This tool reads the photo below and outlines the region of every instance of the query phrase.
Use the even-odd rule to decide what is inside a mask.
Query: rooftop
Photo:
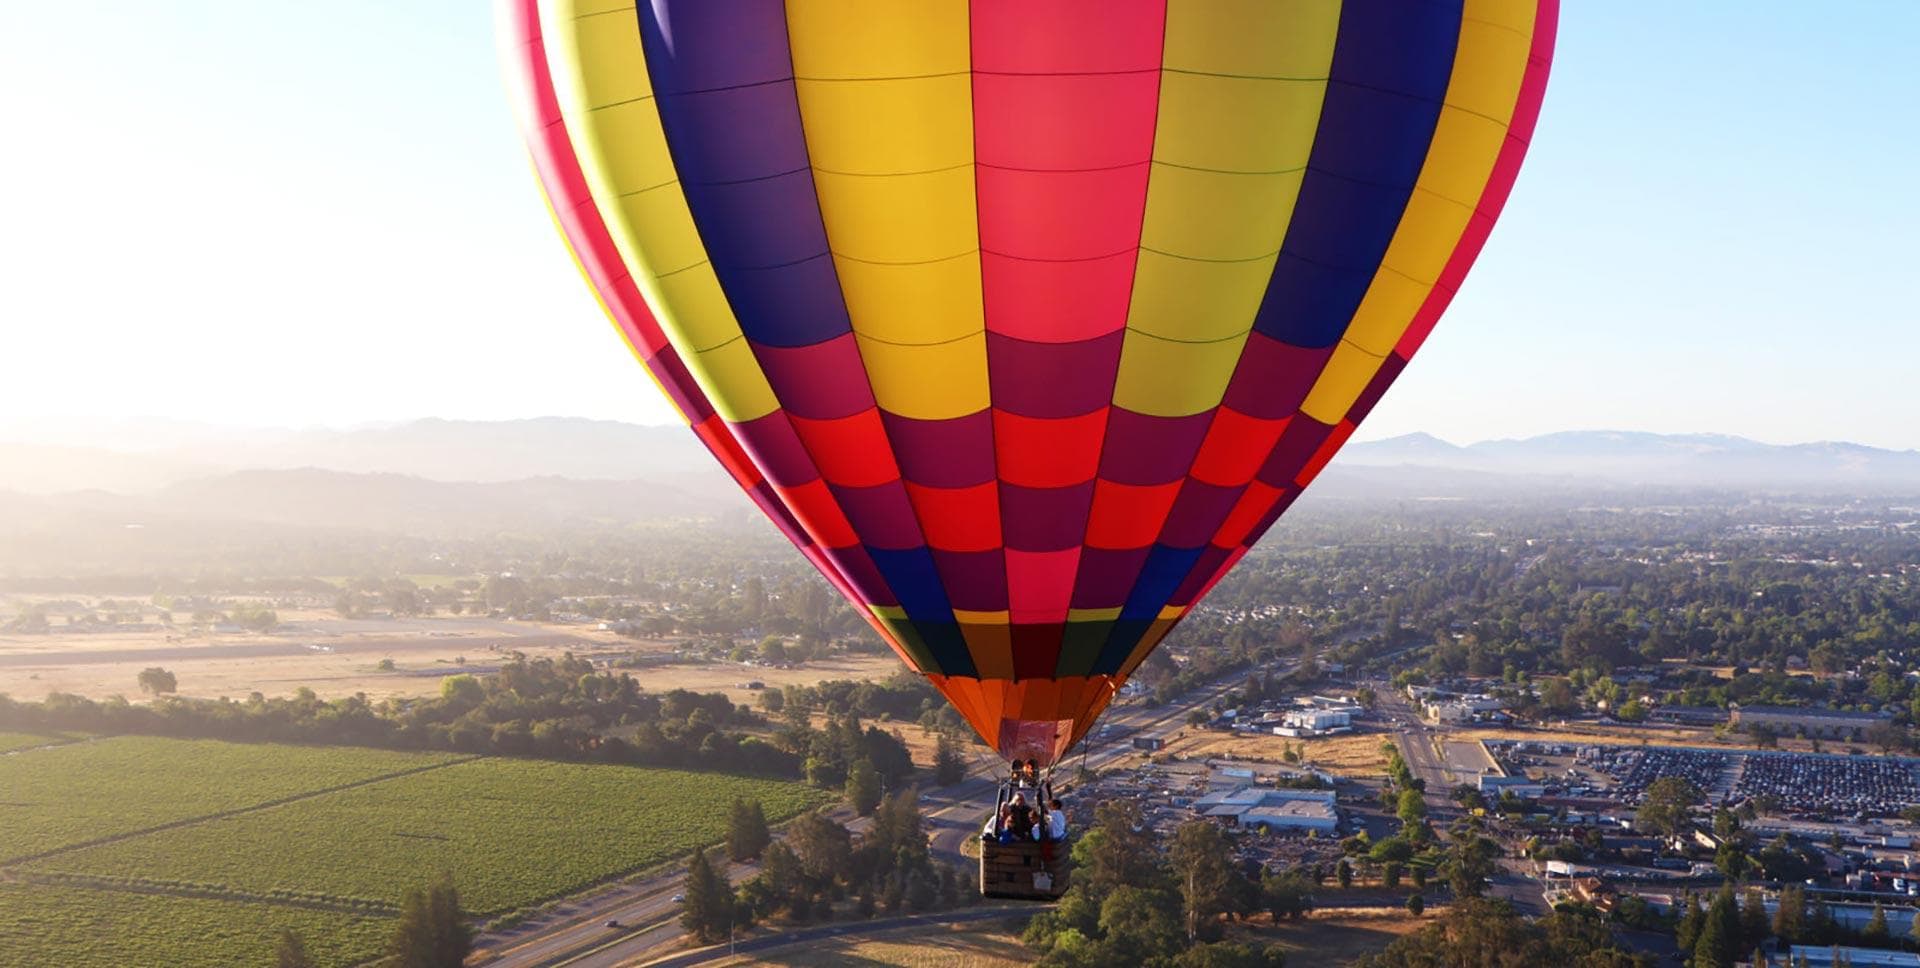
[[[1839,710],[1823,707],[1791,707],[1755,705],[1749,706],[1734,706],[1744,715],[1756,714],[1782,716],[1806,716],[1867,722],[1876,722],[1890,718],[1885,714]]]

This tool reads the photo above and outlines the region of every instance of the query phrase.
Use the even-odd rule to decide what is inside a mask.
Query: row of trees
[[[472,950],[472,930],[461,907],[459,895],[450,875],[443,874],[435,882],[423,888],[411,889],[403,898],[400,914],[379,964],[382,968],[460,968]],[[275,965],[279,968],[316,968],[318,962],[307,949],[303,938],[291,929],[282,929],[275,945]]]
[[[1121,964],[1186,968],[1276,968],[1285,962],[1282,951],[1223,940],[1227,921],[1261,913],[1277,921],[1301,917],[1313,908],[1313,880],[1304,870],[1248,871],[1234,859],[1228,835],[1215,823],[1199,819],[1180,826],[1170,843],[1161,843],[1136,802],[1115,800],[1096,806],[1094,821],[1073,845],[1075,877],[1055,910],[1034,917],[1022,936],[1046,968],[1075,968]]]
[[[454,751],[728,770],[789,777],[802,776],[803,755],[743,732],[766,726],[763,718],[718,693],[700,694],[684,690],[647,694],[630,675],[600,672],[582,658],[530,659],[516,654],[495,676],[449,676],[437,698],[372,701],[360,694],[328,701],[303,687],[290,697],[205,700],[166,695],[152,704],[136,705],[119,698],[97,701],[69,694],[52,694],[44,702],[21,702],[0,694],[0,724],[8,728],[165,735],[253,742],[319,743]],[[142,687],[162,695],[177,685],[164,669],[142,672]]]
[[[1516,968],[1538,966],[1572,966],[1576,968],[1654,968],[1654,956],[1621,948],[1604,921],[1589,911],[1559,911],[1533,921],[1523,917],[1504,901],[1471,898],[1457,901],[1444,917],[1418,931],[1395,940],[1382,951],[1357,961],[1357,968]]]
[[[817,811],[795,819],[781,839],[771,838],[757,802],[736,801],[731,812],[725,857],[738,862],[758,858],[761,872],[737,886],[730,883],[723,865],[705,851],[696,851],[689,861],[682,924],[698,941],[713,942],[740,928],[764,920],[801,923],[832,918],[849,899],[852,915],[901,914],[946,908],[970,901],[974,897],[961,870],[933,861],[916,790],[908,788],[880,800],[867,833],[856,839],[844,825]]]

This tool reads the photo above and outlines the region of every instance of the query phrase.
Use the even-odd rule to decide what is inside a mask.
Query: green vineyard
[[[727,806],[736,795],[761,800],[770,819],[785,819],[821,802],[822,794],[797,783],[660,769],[380,751],[115,737],[0,756],[0,867],[9,883],[0,894],[0,964],[114,965],[143,962],[193,966],[260,964],[281,927],[296,929],[325,964],[354,964],[377,953],[401,894],[444,870],[453,873],[468,911],[491,916],[531,906],[637,869],[670,861],[724,836]]]

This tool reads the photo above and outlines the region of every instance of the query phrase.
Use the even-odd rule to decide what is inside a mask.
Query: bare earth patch
[[[374,699],[437,694],[442,678],[466,669],[483,671],[498,666],[516,651],[534,658],[558,658],[567,653],[598,659],[671,653],[680,642],[627,638],[589,626],[510,621],[468,616],[344,619],[327,611],[282,609],[281,627],[269,633],[195,628],[178,616],[175,626],[119,627],[35,634],[0,634],[0,693],[35,701],[54,691],[101,699],[116,695],[139,698],[139,671],[157,665],[175,673],[181,695],[202,698],[290,695],[304,686],[327,698],[363,693]],[[752,704],[758,691],[746,687],[755,680],[770,688],[835,679],[881,679],[903,668],[892,654],[838,656],[787,670],[731,663],[673,664],[631,670],[650,692],[681,688],[723,692],[736,702]]]
[[[1022,968],[1033,963],[1035,957],[1003,923],[987,928],[972,926],[949,929],[919,926],[884,932],[862,938],[814,941],[714,963],[721,966],[774,965],[789,968]]]
[[[1283,755],[1289,746],[1300,751],[1303,757],[1298,766],[1350,777],[1374,777],[1385,773],[1386,761],[1380,745],[1388,736],[1382,733],[1359,733],[1328,737],[1300,739],[1269,735],[1185,729],[1170,738],[1161,754],[1189,760],[1213,758],[1242,760],[1287,765]]]
[[[1287,951],[1287,965],[1328,966],[1345,965],[1362,956],[1379,951],[1398,937],[1417,931],[1431,921],[1432,916],[1416,918],[1402,911],[1360,908],[1319,910],[1299,921],[1283,922],[1277,926],[1262,926],[1250,932],[1251,937],[1267,943],[1277,943]]]

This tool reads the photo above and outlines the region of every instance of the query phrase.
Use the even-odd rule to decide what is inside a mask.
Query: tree
[[[1731,880],[1740,880],[1745,876],[1750,866],[1749,858],[1744,849],[1736,840],[1721,845],[1716,851],[1715,860],[1716,866],[1724,876]]]
[[[1182,934],[1176,914],[1179,902],[1163,890],[1124,886],[1113,891],[1101,905],[1098,926],[1104,938],[1109,956],[1103,963],[1114,964],[1142,965],[1179,950],[1182,946]]]
[[[716,870],[709,860],[705,849],[695,851],[690,859],[682,891],[685,898],[680,919],[681,925],[701,943],[713,943],[727,936],[732,926],[736,896],[724,873]]]
[[[1295,868],[1284,872],[1269,870],[1263,872],[1259,887],[1260,906],[1268,912],[1276,924],[1282,920],[1301,917],[1313,909],[1312,881],[1301,869]]]
[[[1497,870],[1495,860],[1500,854],[1497,844],[1486,837],[1471,833],[1456,841],[1442,862],[1442,869],[1446,875],[1449,886],[1456,898],[1479,897],[1484,893],[1487,883]]]
[[[1763,944],[1771,933],[1768,913],[1765,907],[1763,895],[1759,890],[1750,888],[1742,900],[1740,909],[1741,943],[1742,950],[1752,950]]]
[[[441,683],[441,699],[457,713],[464,712],[480,705],[486,701],[485,687],[477,677],[463,673],[443,679]]]
[[[140,690],[144,693],[155,695],[177,693],[177,678],[172,672],[160,667],[149,667],[142,670],[137,677]]]
[[[1646,790],[1643,802],[1635,816],[1635,826],[1641,829],[1670,836],[1678,835],[1687,825],[1691,808],[1703,799],[1704,793],[1696,784],[1682,777],[1663,777],[1652,782]]]
[[[1353,881],[1353,868],[1348,859],[1342,857],[1336,868],[1336,877],[1338,885],[1343,889],[1351,888]]]
[[[1425,799],[1421,792],[1413,789],[1403,789],[1398,797],[1397,814],[1402,824],[1408,827],[1417,826],[1427,813]]]
[[[1730,968],[1742,951],[1739,916],[1731,886],[1727,884],[1717,893],[1708,908],[1698,937],[1695,942],[1690,968]]]
[[[1884,909],[1881,904],[1875,903],[1871,919],[1862,931],[1862,938],[1871,945],[1876,947],[1884,945],[1890,937],[1889,929]]]
[[[735,797],[730,810],[727,843],[728,856],[735,861],[745,861],[760,855],[771,842],[771,836],[762,806],[759,800],[748,801],[740,797]]]
[[[1706,915],[1699,902],[1698,897],[1688,890],[1683,896],[1675,928],[1676,939],[1679,950],[1690,958],[1693,949],[1697,943],[1704,925]]]
[[[1354,963],[1362,968],[1512,968],[1559,965],[1582,968],[1631,968],[1645,963],[1618,947],[1606,925],[1594,916],[1559,911],[1533,922],[1523,918],[1504,902],[1470,899],[1453,904],[1443,917],[1389,944],[1384,950]]]
[[[1542,704],[1551,712],[1562,714],[1578,710],[1578,702],[1569,683],[1565,679],[1555,678],[1547,680],[1540,688],[1540,697]]]
[[[935,783],[940,786],[950,786],[960,782],[965,778],[967,771],[966,763],[958,745],[950,733],[943,730],[938,734],[933,764]]]
[[[471,950],[471,930],[460,907],[458,895],[450,875],[444,874],[426,890],[415,889],[408,891],[403,900],[401,915],[386,950],[393,968],[459,968]]]
[[[275,954],[277,968],[315,968],[315,964],[298,933],[289,928],[282,928],[277,939]]]
[[[844,826],[829,819],[819,811],[814,811],[795,820],[788,831],[786,843],[792,850],[803,874],[817,883],[824,883],[848,870],[852,850],[850,834]]]
[[[1412,916],[1417,918],[1423,915],[1425,908],[1425,903],[1423,895],[1418,893],[1410,894],[1405,903],[1406,909]]]
[[[871,815],[883,796],[880,778],[871,762],[864,757],[854,761],[848,768],[845,790],[846,801],[861,816]]]
[[[1224,942],[1194,946],[1179,954],[1172,962],[1173,968],[1285,968],[1286,962],[1284,953],[1279,947],[1257,948],[1241,943]]]
[[[1094,824],[1074,845],[1073,858],[1076,869],[1074,883],[1088,886],[1092,897],[1098,903],[1120,886],[1158,887],[1167,883],[1168,876],[1155,835],[1138,803],[1131,801],[1107,801],[1096,806]]]
[[[1219,916],[1231,910],[1233,879],[1231,847],[1219,826],[1209,820],[1197,819],[1181,824],[1176,833],[1168,855],[1186,908],[1186,933],[1189,943],[1202,939],[1213,940]]]
[[[1804,890],[1798,884],[1787,884],[1780,889],[1771,927],[1772,934],[1787,943],[1804,939],[1806,932],[1805,919],[1806,915]]]

